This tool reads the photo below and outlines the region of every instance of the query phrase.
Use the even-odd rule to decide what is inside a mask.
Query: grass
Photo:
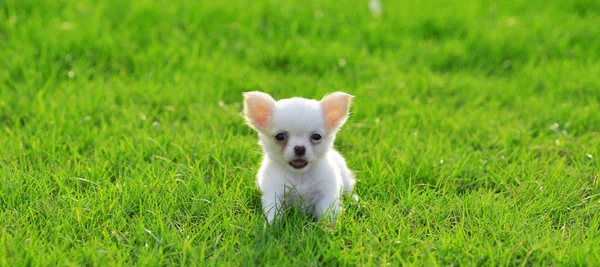
[[[368,1],[147,1],[68,1],[0,0],[0,245],[0,266],[144,265],[398,265],[598,265],[600,261],[600,75],[600,2],[591,0],[553,1],[383,1],[381,17],[369,11]],[[253,183],[261,156],[256,137],[240,116],[242,91],[263,90],[278,98],[297,96],[320,98],[327,92],[343,90],[356,96],[352,117],[338,136],[337,146],[359,178],[356,190],[361,199],[358,203],[346,202],[344,215],[334,227],[318,224],[292,211],[279,226],[263,229],[259,191]]]

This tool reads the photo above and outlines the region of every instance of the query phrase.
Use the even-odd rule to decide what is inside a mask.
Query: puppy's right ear
[[[334,92],[336,93],[329,94],[323,97],[323,99],[319,102],[322,108],[327,130],[331,132],[335,132],[339,130],[346,121],[348,117],[349,110],[353,97],[353,96],[343,92]]]
[[[269,124],[269,120],[273,112],[275,105],[275,101],[270,95],[260,92],[255,91],[251,92],[247,92],[243,94],[244,98],[244,113],[246,120],[250,127],[251,127],[258,131],[262,131],[266,130]]]

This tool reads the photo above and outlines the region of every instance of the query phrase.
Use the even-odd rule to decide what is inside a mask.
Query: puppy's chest
[[[285,197],[286,199],[291,201],[296,204],[313,205],[316,201],[322,197],[322,192],[317,182],[311,181],[288,181],[285,186],[287,193]]]

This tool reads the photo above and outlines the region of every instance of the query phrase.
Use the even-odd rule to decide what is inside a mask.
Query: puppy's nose
[[[304,146],[295,146],[294,149],[295,154],[298,156],[303,156],[305,154],[306,150]]]

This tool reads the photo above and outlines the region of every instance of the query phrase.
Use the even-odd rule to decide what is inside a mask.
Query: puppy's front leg
[[[281,210],[283,199],[283,197],[279,195],[275,190],[271,192],[263,192],[262,201],[263,212],[267,218],[267,222],[270,224],[277,218],[281,217]]]
[[[341,210],[341,207],[339,198],[339,194],[332,195],[326,195],[322,197],[316,202],[315,207],[315,214],[318,220],[321,220],[323,217],[333,222]]]

